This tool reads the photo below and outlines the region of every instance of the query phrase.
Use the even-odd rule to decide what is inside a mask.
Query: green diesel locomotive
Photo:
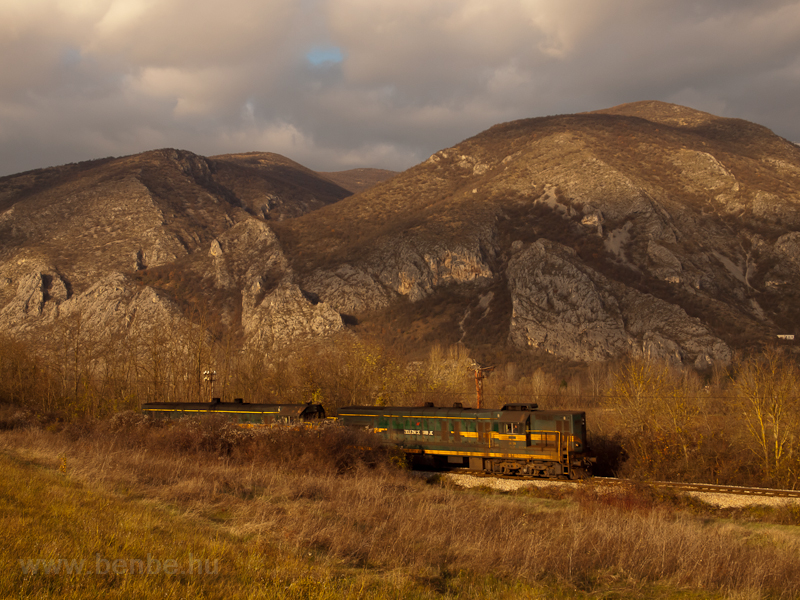
[[[387,407],[353,406],[340,409],[338,417],[341,424],[372,429],[387,443],[401,448],[415,463],[436,466],[462,467],[489,473],[577,479],[590,476],[593,459],[587,446],[585,411],[539,410],[537,404],[507,404],[500,409],[480,409],[464,408],[457,404],[451,408],[434,407],[431,402],[422,407]]]

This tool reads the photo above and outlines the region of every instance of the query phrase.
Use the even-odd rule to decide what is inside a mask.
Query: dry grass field
[[[391,452],[358,450],[372,443],[367,435],[333,425],[314,429],[244,430],[213,418],[157,426],[130,412],[107,421],[15,427],[0,433],[0,534],[3,538],[0,596],[24,598],[190,598],[244,597],[251,598],[795,598],[800,596],[800,514],[789,508],[727,512],[639,488],[608,495],[597,494],[589,483],[572,492],[537,491],[503,494],[486,489],[463,490],[435,479],[427,482],[402,469]]]

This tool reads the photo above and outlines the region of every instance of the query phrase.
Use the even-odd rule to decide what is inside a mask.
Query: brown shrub
[[[37,426],[38,422],[33,412],[13,405],[0,406],[0,430],[10,430],[23,428]]]
[[[342,473],[362,467],[370,467],[391,462],[394,452],[382,446],[378,437],[368,432],[327,422],[313,426],[276,425],[268,427],[246,428],[231,422],[220,415],[207,415],[170,421],[156,420],[130,411],[117,414],[109,420],[100,422],[76,421],[68,424],[64,429],[64,435],[71,441],[93,437],[105,438],[116,446],[133,450],[145,450],[152,456],[163,458],[198,455],[216,458],[223,458],[236,464],[284,466],[298,472],[329,472]]]

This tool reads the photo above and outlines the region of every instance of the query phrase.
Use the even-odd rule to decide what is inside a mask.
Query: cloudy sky
[[[162,147],[182,148],[205,155],[256,150],[277,152],[319,171],[369,166],[401,170],[496,123],[521,118],[593,110],[638,100],[657,99],[760,123],[792,141],[800,141],[800,0],[62,0],[0,0],[0,175],[105,156],[119,156]]]

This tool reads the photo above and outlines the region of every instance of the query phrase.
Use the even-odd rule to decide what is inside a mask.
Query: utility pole
[[[495,368],[494,366],[488,367],[484,367],[475,362],[471,367],[475,374],[475,379],[477,402],[476,408],[480,409],[483,408],[483,381]]]
[[[210,387],[209,402],[213,398],[214,392],[214,385],[216,374],[214,370],[207,369],[203,371],[203,376],[204,382]]]

